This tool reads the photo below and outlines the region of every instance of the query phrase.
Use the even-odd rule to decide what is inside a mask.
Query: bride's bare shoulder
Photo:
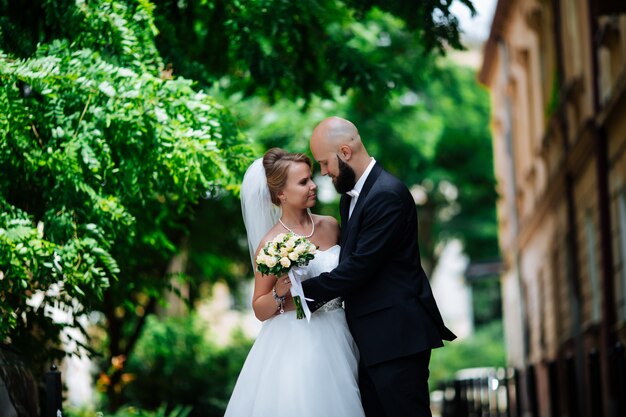
[[[314,219],[316,223],[316,227],[321,231],[333,235],[338,235],[339,231],[339,226],[338,222],[335,218],[331,216],[321,215],[314,215]]]
[[[316,226],[320,226],[333,227],[338,226],[338,221],[333,216],[321,215],[316,215],[318,214],[314,215],[313,216],[316,222]]]

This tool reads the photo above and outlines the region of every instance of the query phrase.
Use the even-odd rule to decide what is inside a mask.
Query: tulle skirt
[[[347,326],[344,310],[340,308],[335,310],[314,313],[309,324],[305,319],[297,320],[293,310],[265,321],[240,373],[224,417],[359,417],[364,416],[358,386],[358,351]]]

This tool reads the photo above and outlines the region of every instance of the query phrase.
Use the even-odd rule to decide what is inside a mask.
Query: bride
[[[256,271],[252,305],[256,317],[263,322],[262,328],[242,368],[226,410],[225,417],[301,417],[336,416],[357,417],[364,416],[358,385],[358,350],[348,329],[340,298],[333,300],[314,313],[310,321],[296,319],[293,302],[289,296],[290,284],[288,279],[262,275]],[[244,177],[241,190],[242,211],[246,228],[253,267],[260,248],[279,233],[290,232],[307,238],[318,247],[315,257],[304,270],[303,280],[333,269],[338,263],[340,248],[337,244],[339,236],[339,225],[333,217],[312,215],[309,210],[316,202],[316,187],[312,180],[311,161],[306,155],[289,153],[274,147],[249,167]]]

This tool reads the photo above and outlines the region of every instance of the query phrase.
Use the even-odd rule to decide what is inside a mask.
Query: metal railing
[[[515,371],[502,368],[472,368],[459,371],[454,380],[442,386],[443,396],[441,411],[441,417],[511,417],[511,395],[515,390],[516,385],[515,378]]]
[[[9,363],[5,357],[0,363],[0,415],[38,416],[47,417],[62,417],[62,391],[61,374],[53,364],[49,371],[44,374],[44,399],[38,390],[36,381],[28,368],[17,357],[12,357]]]
[[[522,371],[512,368],[477,368],[467,369],[457,372],[454,379],[442,385],[440,399],[435,405],[441,417],[503,417],[540,416],[539,398],[541,393],[543,413],[552,416],[585,417],[601,417],[626,416],[626,355],[624,346],[619,341],[606,354],[594,348],[589,349],[583,358],[577,361],[572,355],[535,365],[531,364]],[[603,376],[603,360],[608,368],[608,375]]]
[[[49,371],[45,373],[46,397],[46,402],[45,400],[46,408],[44,417],[62,417],[62,389],[61,372],[59,372],[55,364],[52,364]]]

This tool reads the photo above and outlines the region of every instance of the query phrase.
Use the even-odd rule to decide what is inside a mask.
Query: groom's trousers
[[[367,417],[431,417],[429,391],[428,387],[429,365],[431,349],[419,353],[385,362],[368,367],[361,363],[359,367],[359,384],[364,411]]]

